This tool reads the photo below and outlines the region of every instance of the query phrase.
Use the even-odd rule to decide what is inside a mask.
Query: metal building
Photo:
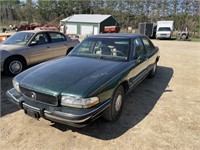
[[[77,14],[73,15],[60,21],[61,22],[59,23],[64,25],[64,29],[66,34],[71,34],[88,35],[93,35],[101,33],[105,32],[104,31],[104,27],[107,26],[119,26],[119,23],[110,15],[92,14]]]

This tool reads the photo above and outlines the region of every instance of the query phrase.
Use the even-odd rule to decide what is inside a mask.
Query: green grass
[[[196,42],[200,42],[200,38],[191,38],[191,41]]]
[[[4,24],[0,24],[0,28],[8,28],[9,26]]]

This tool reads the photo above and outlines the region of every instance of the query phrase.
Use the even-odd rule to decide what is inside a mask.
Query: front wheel
[[[10,75],[8,76],[13,76],[18,74],[24,70],[26,66],[25,62],[21,59],[17,57],[10,57],[12,58],[8,58],[5,62],[4,67],[5,74]]]
[[[122,109],[124,98],[124,88],[121,86],[119,86],[116,90],[113,96],[111,104],[105,111],[103,114],[103,118],[109,121],[115,121],[120,117]]]

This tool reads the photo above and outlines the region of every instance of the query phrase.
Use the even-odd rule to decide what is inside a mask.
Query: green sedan
[[[62,123],[75,127],[82,127],[102,116],[109,121],[114,121],[118,119],[122,111],[125,96],[143,80],[147,76],[154,77],[159,59],[159,50],[145,35],[131,34],[101,34],[88,37],[73,49],[67,57],[61,58],[43,63],[33,67],[17,75],[13,80],[13,88],[6,92],[8,99],[18,105],[28,115],[38,119],[42,117],[50,121]]]

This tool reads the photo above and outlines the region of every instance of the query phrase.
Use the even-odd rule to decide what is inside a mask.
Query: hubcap
[[[20,73],[22,70],[22,63],[20,61],[14,60],[16,61],[12,61],[9,66],[9,69],[11,73],[16,74]]]
[[[117,100],[116,98],[115,109],[117,111],[119,111],[121,107],[122,101],[122,95],[118,95]]]

